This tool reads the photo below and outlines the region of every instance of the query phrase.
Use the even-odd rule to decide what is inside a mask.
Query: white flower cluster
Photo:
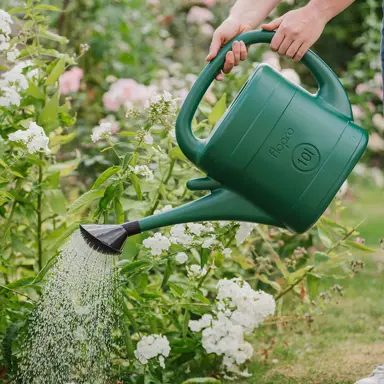
[[[147,165],[136,165],[135,167],[129,166],[129,170],[133,173],[137,175],[140,175],[145,177],[146,181],[150,181],[154,180],[154,176],[152,170],[151,171]]]
[[[177,224],[172,227],[170,231],[170,235],[169,239],[161,235],[156,233],[155,236],[149,238],[143,243],[145,247],[151,249],[152,255],[160,255],[159,251],[160,247],[163,251],[167,251],[172,244],[176,244],[180,245],[189,246],[193,244],[200,245],[204,248],[209,248],[217,243],[215,236],[209,236],[202,239],[195,239],[194,236],[201,236],[215,229],[211,223],[204,224],[196,223],[188,223],[186,224]],[[167,206],[162,210],[158,210],[154,213],[159,213],[167,211],[173,207]],[[164,239],[168,239],[166,243]]]
[[[0,80],[0,106],[4,106],[7,107],[11,105],[19,106],[21,99],[20,91],[27,89],[29,85],[26,77],[22,73],[23,69],[32,63],[28,61],[17,63],[11,70],[2,74],[2,78]],[[31,71],[30,73],[31,75],[35,72]]]
[[[206,275],[207,274],[207,270],[204,266],[202,269],[199,265],[195,264],[191,265],[192,266],[187,267],[187,271],[188,275],[191,279],[195,279],[200,278]]]
[[[170,347],[168,339],[164,336],[156,334],[151,334],[153,335],[145,336],[138,342],[137,347],[134,353],[137,360],[138,360],[143,364],[147,364],[150,359],[158,357],[158,360],[162,368],[165,368],[164,358],[169,356],[170,351]]]
[[[240,279],[235,278],[231,280],[223,279],[217,284],[218,292],[216,305],[217,309],[214,315],[205,314],[199,321],[191,320],[188,325],[192,332],[202,332],[202,344],[207,353],[214,353],[223,357],[223,364],[230,371],[239,373],[239,366],[251,358],[253,354],[253,350],[252,345],[245,340],[245,335],[251,333],[257,327],[269,316],[274,314],[275,310],[275,302],[272,296],[262,291],[256,291],[252,289],[248,283]]]
[[[20,53],[15,44],[10,50],[10,44],[11,24],[13,24],[13,21],[11,17],[7,12],[0,8],[0,52],[8,50],[7,55],[7,60],[13,62],[15,61],[20,54]]]
[[[165,102],[172,102],[173,100],[171,93],[167,92],[169,91],[164,91],[162,95],[156,94],[158,93],[153,93],[153,94],[150,99],[150,102],[154,104],[156,104],[162,101],[162,100]]]
[[[171,244],[167,237],[163,236],[160,232],[157,232],[153,237],[149,237],[143,241],[143,245],[147,248],[150,248],[151,250],[152,255],[156,256],[161,255],[162,252],[168,250]]]
[[[9,134],[8,139],[15,142],[22,142],[26,146],[27,150],[30,154],[37,152],[43,152],[48,155],[51,151],[48,147],[49,139],[46,135],[42,127],[41,127],[34,122],[31,122],[27,130],[19,130],[13,133]]]
[[[237,231],[235,236],[237,244],[239,245],[243,243],[248,236],[250,236],[250,235],[254,228],[256,228],[258,224],[255,223],[241,222],[239,227]]]
[[[108,122],[103,122],[98,126],[94,127],[92,133],[91,137],[92,141],[96,143],[102,139],[105,139],[109,137],[113,134],[112,127],[112,123]]]

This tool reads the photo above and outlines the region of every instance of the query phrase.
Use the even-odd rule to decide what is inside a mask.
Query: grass
[[[322,316],[315,317],[311,329],[306,326],[298,326],[280,332],[276,341],[276,346],[266,362],[259,360],[254,362],[250,369],[252,377],[240,383],[245,384],[353,384],[358,379],[366,376],[379,364],[384,364],[384,333],[378,329],[384,325],[384,251],[379,249],[379,240],[384,237],[384,211],[383,192],[368,185],[361,185],[354,193],[354,198],[347,204],[347,208],[342,215],[342,221],[355,226],[367,216],[367,220],[358,228],[368,245],[378,250],[375,254],[359,254],[354,256],[364,261],[366,266],[362,272],[352,279],[347,279],[342,282],[344,289],[344,296],[330,303]]]

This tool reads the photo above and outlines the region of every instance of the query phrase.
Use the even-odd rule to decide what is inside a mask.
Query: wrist
[[[304,8],[306,8],[310,14],[318,20],[320,20],[324,22],[324,24],[328,23],[334,16],[331,6],[327,3],[329,2],[319,1],[312,1],[307,4]]]
[[[248,16],[250,15],[246,15],[239,13],[235,12],[231,12],[227,19],[225,21],[231,22],[232,23],[237,24],[240,26],[246,26],[251,28],[252,29],[256,29],[259,23],[253,19],[256,19]]]

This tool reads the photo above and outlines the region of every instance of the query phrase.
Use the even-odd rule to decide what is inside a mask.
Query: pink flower
[[[69,93],[78,92],[80,88],[80,84],[83,77],[83,71],[81,68],[77,67],[73,67],[68,71],[61,75],[59,80],[60,88],[60,92],[63,96]]]
[[[356,105],[352,105],[352,112],[355,119],[358,120],[364,117],[364,112],[362,108],[360,106]]]
[[[191,24],[194,23],[199,24],[203,24],[213,20],[213,16],[214,17],[212,12],[206,8],[195,6],[193,6],[190,10],[187,16],[187,22]]]
[[[132,106],[134,104],[138,104],[142,105],[149,99],[151,95],[155,90],[153,86],[146,86],[138,83],[132,79],[120,79],[111,85],[110,89],[103,96],[103,103],[105,108],[112,111],[117,111],[119,107],[125,104],[128,106]]]
[[[110,129],[112,133],[117,133],[120,129],[119,123],[116,120],[114,115],[108,115],[107,117],[100,120],[99,123],[100,127],[102,124],[109,123],[110,125]]]
[[[203,0],[203,4],[208,7],[211,7],[215,5],[217,0]]]
[[[361,83],[359,84],[358,84],[355,90],[356,94],[360,95],[361,94],[367,91],[368,90],[368,86],[366,84],[362,83]]]
[[[210,24],[206,23],[200,26],[200,31],[202,34],[203,35],[208,37],[212,37],[213,33],[214,33],[214,29]]]

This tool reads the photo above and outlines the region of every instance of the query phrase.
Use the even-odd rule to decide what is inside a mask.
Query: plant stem
[[[313,270],[315,268],[313,267],[306,271],[305,273],[302,277],[295,282],[289,286],[283,291],[280,293],[275,297],[275,301],[277,301],[281,298],[286,294],[289,292],[305,278],[307,274]]]
[[[1,284],[0,283],[0,288],[3,289],[4,289],[18,295],[24,296],[25,297],[32,301],[36,301],[33,299],[29,296],[28,295],[15,290],[7,287]]]
[[[172,175],[173,170],[175,163],[176,159],[172,159],[170,163],[170,165],[168,171],[166,175],[162,181],[162,185],[166,185]],[[159,203],[160,191],[160,187],[159,187],[156,194],[154,201],[151,207],[147,213],[147,215],[152,215],[153,213],[156,209]]]
[[[42,206],[42,187],[43,171],[41,166],[40,165],[38,166],[39,170],[38,179],[39,187],[38,185],[37,206],[37,233],[38,255],[38,264],[39,272],[42,268],[42,253],[43,255],[42,248],[42,214],[41,210]],[[41,158],[42,157],[40,153],[40,160]]]

